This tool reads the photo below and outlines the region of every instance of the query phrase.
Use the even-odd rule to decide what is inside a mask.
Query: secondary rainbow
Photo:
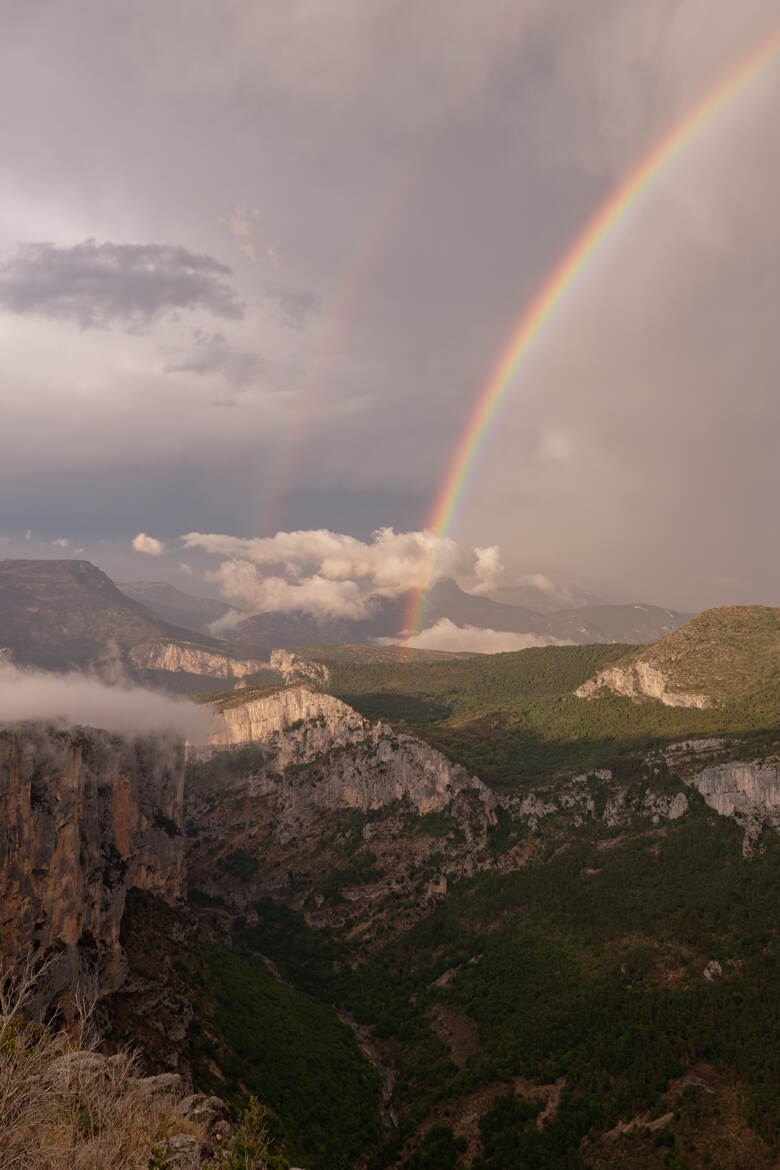
[[[491,374],[462,433],[432,507],[427,527],[439,540],[434,543],[417,590],[413,594],[405,626],[412,636],[422,630],[430,591],[436,577],[438,545],[450,531],[476,457],[499,407],[521,365],[556,309],[574,286],[577,278],[600,247],[614,231],[639,199],[701,129],[733,98],[778,58],[780,51],[780,29],[778,29],[700,100],[650,151],[607,198],[550,274],[520,320]]]

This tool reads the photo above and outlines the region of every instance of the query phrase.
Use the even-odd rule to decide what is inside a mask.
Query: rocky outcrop
[[[704,708],[711,706],[711,700],[705,694],[673,689],[669,679],[659,668],[648,662],[638,660],[624,665],[617,664],[607,668],[579,687],[574,694],[581,698],[594,698],[603,688],[636,700],[651,698],[658,700],[665,705],[675,707]]]
[[[329,668],[323,663],[309,661],[290,651],[282,649],[276,649],[271,652],[270,659],[270,666],[279,671],[286,685],[305,684],[311,684],[315,686],[323,686],[328,683],[330,676]]]
[[[19,724],[0,729],[0,802],[4,822],[0,840],[0,950],[4,964],[13,966],[34,950],[62,951],[66,960],[55,966],[60,991],[85,976],[102,991],[114,989],[122,978],[119,932],[127,891],[134,886],[173,901],[185,894],[184,840],[182,832],[184,765],[182,742],[167,736],[124,739],[100,730],[79,727],[63,729],[41,724]],[[59,989],[48,987],[51,996]]]
[[[254,744],[266,750],[263,766],[241,781],[250,797],[269,797],[272,808],[269,817],[282,841],[311,826],[320,814],[348,809],[375,810],[403,800],[420,815],[443,810],[461,794],[469,791],[492,818],[497,800],[480,780],[470,777],[463,768],[450,762],[444,755],[415,737],[396,733],[382,723],[373,724],[338,699],[300,685],[242,702],[235,699],[216,712],[209,736],[210,745],[217,748]]]
[[[733,818],[744,830],[743,852],[747,855],[751,853],[764,828],[769,826],[780,833],[780,768],[776,762],[752,763],[733,761],[706,768],[687,778],[687,782],[698,790],[708,805],[721,815]]]
[[[678,819],[688,811],[688,798],[682,790],[671,793],[658,791],[650,784],[642,783],[629,787],[616,784],[610,769],[597,769],[591,774],[581,774],[538,791],[521,796],[511,796],[505,799],[506,806],[519,820],[527,822],[532,830],[536,830],[541,820],[560,814],[567,815],[575,828],[589,821],[599,821],[611,829],[629,825],[638,818],[650,820],[653,824]]]
[[[334,748],[361,741],[369,735],[373,725],[348,705],[330,695],[313,690],[307,686],[295,686],[243,699],[238,697],[216,707],[208,737],[209,744],[216,747],[256,743],[271,745],[277,755],[277,764],[281,767],[311,759]]]
[[[212,678],[230,680],[242,679],[267,667],[268,663],[253,659],[237,659],[195,646],[173,642],[156,642],[136,646],[131,649],[129,656],[132,663],[138,669],[202,675]]]

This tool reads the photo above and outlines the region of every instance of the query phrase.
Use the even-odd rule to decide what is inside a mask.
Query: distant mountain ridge
[[[182,636],[184,631],[164,626],[150,610],[122,594],[108,576],[89,562],[77,560],[0,560],[0,644],[8,648],[15,659],[26,664],[48,668],[64,668],[91,664],[143,642],[161,638]]]
[[[633,644],[656,641],[687,622],[692,615],[650,605],[595,605],[543,614],[524,606],[509,604],[466,592],[453,579],[443,579],[432,588],[426,609],[425,624],[427,628],[445,619],[462,628],[467,626],[583,644],[595,642],[622,642]],[[397,638],[403,630],[410,607],[411,595],[405,594],[398,598],[383,601],[371,617],[357,621],[342,619],[320,619],[305,613],[262,613],[244,618],[233,630],[226,634],[243,653],[262,653],[281,646],[370,642],[380,638]]]
[[[502,586],[488,591],[485,595],[496,601],[504,604],[525,606],[539,613],[552,613],[584,606],[607,604],[603,597],[582,588],[575,583],[562,582],[550,580],[541,574],[530,574],[521,584]]]
[[[117,587],[104,572],[85,560],[1,560],[0,565],[0,652],[19,664],[54,670],[99,669],[108,674],[116,666],[138,681],[189,691],[209,689],[208,679],[228,686],[236,680],[265,673],[271,650],[315,645],[368,644],[398,637],[405,623],[411,598],[407,595],[383,601],[372,616],[360,621],[321,619],[306,613],[265,613],[246,617],[219,639],[203,631],[231,610],[225,602],[193,596],[165,582],[138,582]],[[581,644],[605,641],[639,643],[656,641],[684,623],[688,615],[652,606],[591,606],[544,615],[523,606],[510,605],[463,591],[454,580],[444,579],[432,589],[427,606],[426,627],[445,619],[459,627],[469,626]]]
[[[203,673],[215,679],[237,677],[246,672],[223,643],[161,620],[150,609],[120,591],[106,574],[86,560],[0,560],[0,646],[15,663],[48,670],[95,669],[108,673],[117,668],[140,681],[165,682],[181,690],[187,674]],[[189,670],[190,663],[197,665],[195,673]]]
[[[117,582],[118,589],[128,597],[143,605],[159,618],[174,625],[186,628],[205,635],[211,635],[211,624],[231,611],[231,607],[223,601],[194,595],[181,590],[167,582],[157,581],[139,581],[130,583]]]

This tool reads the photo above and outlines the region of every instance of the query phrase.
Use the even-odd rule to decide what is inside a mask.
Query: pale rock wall
[[[733,761],[709,767],[687,778],[687,782],[699,791],[708,805],[721,815],[734,818],[745,830],[743,852],[750,854],[764,827],[768,826],[780,832],[780,768],[775,762],[751,763]]]
[[[670,681],[662,671],[647,661],[638,660],[627,666],[614,665],[600,672],[592,679],[581,685],[574,693],[580,698],[592,698],[603,688],[611,690],[618,694],[636,699],[652,698],[661,701],[664,705],[676,707],[705,708],[711,705],[709,697],[703,694],[670,689]]]
[[[267,662],[250,659],[245,660],[237,659],[201,648],[170,642],[161,642],[133,647],[130,652],[130,658],[133,664],[140,669],[192,674],[227,680],[242,679],[268,666]]]
[[[315,691],[305,686],[295,686],[242,702],[234,701],[216,710],[208,736],[210,745],[221,747],[251,743],[272,744],[278,756],[277,764],[282,767],[314,757],[335,747],[365,739],[370,733],[373,725],[347,705],[332,696]]]
[[[397,801],[405,801],[420,814],[442,810],[465,794],[475,798],[482,815],[494,820],[496,799],[483,783],[418,738],[395,733],[388,726],[369,722],[339,699],[300,686],[242,703],[233,702],[215,715],[209,741],[215,749],[252,743],[267,749],[264,766],[245,782],[249,795],[270,797],[273,823],[282,841],[311,826],[321,813],[349,809],[376,810]]]
[[[115,988],[121,980],[120,925],[128,889],[133,885],[174,902],[186,893],[183,825],[184,746],[170,736],[123,739],[100,730],[79,727],[63,729],[41,724],[17,724],[0,729],[0,805],[3,823],[0,835],[0,955],[5,966],[15,966],[35,949],[63,951],[65,957],[56,977],[62,990],[87,974],[103,992]]]
[[[270,666],[276,669],[282,674],[285,684],[290,685],[305,683],[310,683],[316,686],[325,685],[329,681],[330,675],[329,669],[324,663],[312,662],[305,659],[288,650],[276,649],[271,652],[270,659]]]

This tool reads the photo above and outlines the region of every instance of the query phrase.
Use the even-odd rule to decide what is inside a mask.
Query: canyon
[[[742,970],[741,926],[721,944],[692,940],[712,898],[728,908],[732,882],[751,890],[774,855],[780,824],[780,776],[777,737],[698,734],[612,746],[597,721],[576,756],[511,783],[487,783],[469,748],[476,743],[487,763],[506,758],[506,705],[534,687],[549,694],[551,662],[570,689],[547,700],[587,721],[619,700],[574,698],[598,654],[574,647],[497,657],[498,681],[477,664],[434,658],[411,669],[387,650],[342,648],[322,663],[310,652],[279,650],[265,663],[286,685],[243,685],[196,700],[205,717],[200,740],[185,745],[166,735],[117,736],[92,728],[21,722],[0,729],[0,796],[8,813],[0,845],[0,946],[6,965],[19,966],[30,952],[59,956],[36,1000],[36,1013],[66,1012],[77,987],[98,994],[97,1016],[108,1048],[141,1045],[145,1075],[174,1077],[179,1088],[238,1103],[249,1085],[284,1123],[296,1162],[314,1169],[358,1166],[367,1142],[395,1151],[387,1165],[400,1166],[428,1139],[405,1121],[426,1097],[426,1078],[447,1086],[457,1104],[428,1103],[429,1114],[479,1149],[478,1120],[503,1093],[535,1110],[541,1086],[561,1085],[554,1109],[531,1126],[541,1142],[568,1100],[558,1067],[542,1061],[529,1072],[482,1060],[502,1051],[504,1027],[490,1039],[496,1018],[522,1035],[577,1000],[579,986],[609,980],[609,1003],[627,1012],[617,1030],[644,1009],[631,987],[682,987],[690,995],[725,994]],[[469,670],[476,706],[491,694],[494,714],[459,714],[419,685],[430,677],[448,688],[454,670]],[[329,1113],[312,1118],[337,1083],[356,1119],[348,1150]],[[695,905],[678,933],[652,942],[632,933],[631,923],[675,922],[680,898]],[[572,957],[564,940],[576,929],[591,968]],[[583,1016],[565,1042],[569,1048],[589,1025]],[[541,997],[548,1006],[538,1016],[521,1014]],[[407,714],[429,720],[418,729],[394,716]],[[760,916],[744,935],[762,941]],[[451,725],[461,737],[443,751]],[[402,1124],[411,1144],[397,1145]],[[738,904],[754,907],[755,891]]]
[[[547,822],[561,840],[589,822],[601,822],[610,831],[665,823],[687,815],[693,791],[716,812],[737,822],[744,832],[744,852],[750,855],[765,829],[780,831],[780,771],[777,760],[725,760],[723,740],[683,743],[647,757],[641,782],[627,785],[606,769],[570,776],[524,792],[499,794],[421,739],[369,720],[334,696],[301,684],[283,688],[239,691],[213,704],[207,742],[188,746],[190,776],[185,804],[185,748],[171,736],[121,737],[94,729],[25,723],[0,729],[0,791],[7,826],[0,838],[0,942],[4,959],[17,963],[31,950],[63,952],[59,990],[88,976],[107,994],[119,988],[125,975],[119,933],[128,891],[133,888],[181,906],[189,885],[245,911],[257,897],[273,893],[304,909],[312,922],[382,919],[379,907],[390,894],[418,897],[420,908],[445,895],[450,881],[490,867],[511,868],[533,857],[533,841],[499,858],[490,852],[489,837],[503,817],[535,833]],[[308,897],[350,853],[366,863],[356,868],[346,901]],[[660,762],[676,781],[655,782]]]

